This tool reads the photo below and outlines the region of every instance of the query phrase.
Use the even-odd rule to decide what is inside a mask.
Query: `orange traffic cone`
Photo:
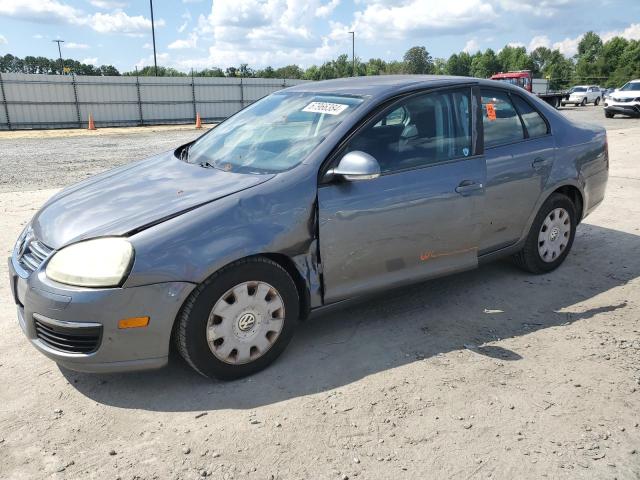
[[[89,115],[88,126],[88,130],[96,130],[96,129],[93,117],[91,113]]]
[[[201,117],[199,113],[199,111],[196,115],[196,122],[195,127],[196,129],[200,129],[202,128],[202,124]]]

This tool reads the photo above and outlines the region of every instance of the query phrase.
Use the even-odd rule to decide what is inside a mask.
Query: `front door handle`
[[[475,191],[483,189],[483,184],[472,180],[463,180],[455,189],[456,193],[463,195],[467,195]]]
[[[551,163],[551,160],[546,158],[538,157],[533,161],[532,166],[535,170],[543,168],[547,166]]]

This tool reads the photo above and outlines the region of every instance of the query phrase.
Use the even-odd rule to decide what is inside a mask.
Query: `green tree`
[[[452,54],[447,61],[446,67],[446,71],[449,75],[464,76],[470,76],[471,60],[471,56],[466,52],[461,52],[458,54]]]
[[[533,70],[533,63],[526,51],[526,47],[522,47],[506,45],[498,54],[497,58],[500,65],[500,70],[504,72],[523,70]]]
[[[405,53],[403,58],[405,65],[406,73],[413,74],[426,74],[433,73],[434,67],[433,60],[429,53],[424,46],[414,46]]]
[[[501,70],[500,64],[495,53],[492,49],[487,49],[484,53],[478,52],[472,56],[470,71],[471,76],[482,78],[487,78]]]
[[[604,72],[602,72],[601,65],[598,61],[603,48],[603,44],[601,39],[594,31],[589,31],[583,36],[578,45],[576,60],[577,60],[575,69],[576,77],[576,81],[580,83],[598,83],[600,79],[604,76]]]

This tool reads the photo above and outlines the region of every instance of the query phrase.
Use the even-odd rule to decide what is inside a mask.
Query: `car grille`
[[[30,240],[28,237],[23,241],[27,243],[20,248],[24,252],[16,258],[22,268],[29,273],[31,273],[40,267],[44,260],[50,255],[53,250],[45,245],[41,242],[32,238]]]
[[[99,346],[103,327],[92,325],[85,327],[65,327],[43,322],[34,317],[34,323],[37,336],[40,341],[49,347],[56,350],[68,353],[87,354],[91,353],[97,350]]]
[[[619,99],[612,99],[615,101],[619,103],[628,103],[633,101],[635,99],[629,98],[623,98]]]

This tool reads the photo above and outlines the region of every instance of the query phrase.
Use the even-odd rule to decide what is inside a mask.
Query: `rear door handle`
[[[545,167],[551,164],[551,160],[547,158],[538,157],[533,161],[532,166],[535,169],[540,169]]]
[[[462,195],[466,195],[483,188],[483,184],[472,180],[463,180],[455,189],[456,192]]]

